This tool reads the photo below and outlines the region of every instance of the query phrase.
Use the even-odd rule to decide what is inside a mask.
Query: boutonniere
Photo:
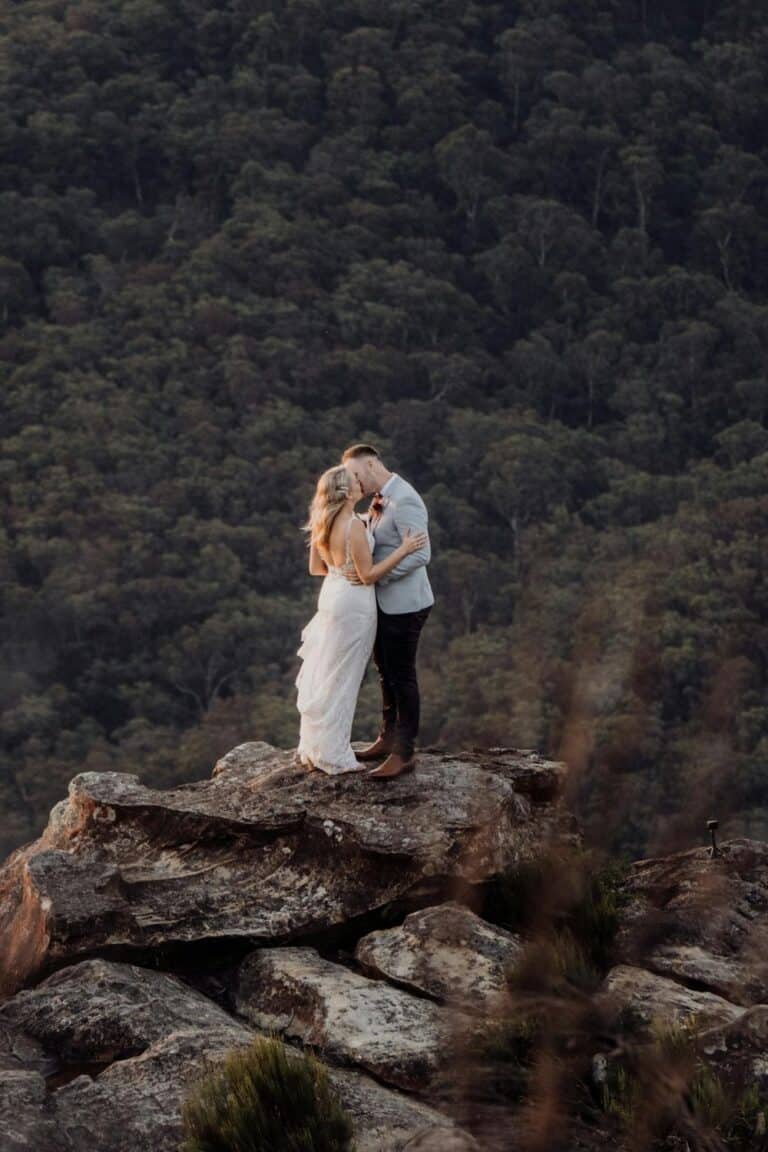
[[[376,517],[379,517],[388,504],[389,502],[389,497],[383,496],[380,492],[375,493],[370,506],[372,511]]]

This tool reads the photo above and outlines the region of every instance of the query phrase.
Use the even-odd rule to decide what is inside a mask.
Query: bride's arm
[[[314,542],[310,544],[309,563],[309,573],[314,576],[325,576],[327,573],[327,566],[325,562],[322,558]]]
[[[406,556],[424,546],[427,534],[421,533],[414,535],[408,530],[398,548],[380,562],[374,565],[364,525],[359,520],[355,520],[350,529],[350,545],[351,555],[360,582],[367,585],[375,583],[388,573]]]

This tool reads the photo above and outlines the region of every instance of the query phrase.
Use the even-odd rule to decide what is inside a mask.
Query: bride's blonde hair
[[[345,465],[338,465],[331,468],[322,474],[318,480],[314,497],[310,506],[308,521],[303,527],[309,534],[309,541],[328,552],[331,530],[334,522],[350,495],[350,477]]]

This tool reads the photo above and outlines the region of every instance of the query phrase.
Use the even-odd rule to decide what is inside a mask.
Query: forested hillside
[[[301,525],[315,478],[351,440],[368,439],[423,492],[432,516],[436,607],[422,638],[423,743],[533,746],[574,765],[578,809],[607,846],[636,853],[695,836],[709,814],[761,836],[768,830],[768,584],[764,530],[768,519],[768,31],[763,6],[741,0],[667,4],[654,0],[522,0],[518,3],[410,0],[20,0],[0,16],[0,168],[2,431],[0,850],[33,837],[77,770],[115,768],[160,785],[207,775],[216,757],[245,739],[295,744],[294,654],[319,586],[306,575]],[[372,676],[365,687],[355,734],[374,734],[377,694]]]

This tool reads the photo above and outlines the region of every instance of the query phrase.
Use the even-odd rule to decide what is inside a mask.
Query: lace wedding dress
[[[353,585],[345,578],[345,572],[355,569],[350,552],[351,517],[345,535],[345,563],[340,566],[329,565],[318,599],[317,612],[303,630],[298,652],[303,662],[296,680],[298,709],[301,716],[298,756],[303,764],[310,763],[330,775],[362,770],[349,743],[360,686],[373,648],[377,624],[375,585]],[[366,525],[369,546],[373,549],[373,534]]]

